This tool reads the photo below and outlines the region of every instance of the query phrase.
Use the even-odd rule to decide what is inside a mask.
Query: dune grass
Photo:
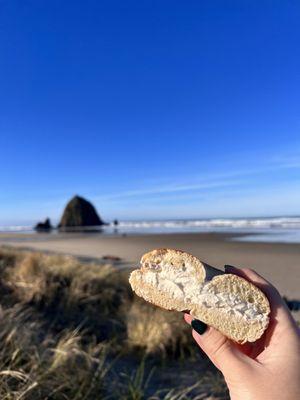
[[[110,399],[139,400],[227,399],[227,394],[223,379],[201,355],[191,339],[190,329],[183,323],[181,314],[164,311],[147,304],[133,295],[128,283],[129,270],[117,268],[110,263],[83,263],[73,257],[16,251],[3,248],[0,252],[0,294],[1,298],[0,319],[0,398],[12,400],[22,399],[43,400],[50,399],[75,400]]]

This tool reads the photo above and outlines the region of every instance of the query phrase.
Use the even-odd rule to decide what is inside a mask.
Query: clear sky
[[[49,216],[55,220],[59,218],[67,200],[76,193],[94,202],[103,218],[149,218],[284,215],[300,214],[300,2],[291,0],[235,0],[156,1],[104,0],[0,0],[0,140],[1,158],[0,181],[0,225],[31,222]]]

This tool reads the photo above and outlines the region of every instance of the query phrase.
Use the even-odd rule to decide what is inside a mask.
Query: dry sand
[[[300,299],[300,244],[245,242],[231,241],[232,235],[228,234],[204,234],[200,233],[186,234],[170,234],[114,236],[105,236],[98,234],[67,233],[69,234],[0,234],[0,245],[6,245],[37,250],[64,253],[83,257],[100,258],[106,255],[120,256],[125,262],[135,266],[143,253],[154,248],[165,247],[177,248],[187,251],[214,266],[222,268],[226,263],[240,267],[248,267],[253,268],[269,280],[278,288],[282,295],[286,295],[291,298]]]

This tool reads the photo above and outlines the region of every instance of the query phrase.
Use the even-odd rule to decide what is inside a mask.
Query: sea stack
[[[47,219],[43,222],[39,222],[35,225],[34,229],[39,232],[47,232],[53,229],[51,222],[49,218],[45,218]]]
[[[94,206],[90,202],[85,199],[81,197],[76,195],[70,200],[66,206],[64,211],[60,222],[57,228],[64,229],[80,227],[90,227],[95,226],[106,225],[99,216]]]

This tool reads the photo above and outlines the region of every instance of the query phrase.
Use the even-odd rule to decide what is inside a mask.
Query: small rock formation
[[[47,219],[43,222],[39,222],[35,225],[34,229],[39,232],[44,231],[44,232],[52,230],[53,228],[51,224],[51,222],[49,218],[45,218]]]
[[[119,222],[116,218],[113,222],[114,227],[115,226],[118,226],[119,224]]]
[[[64,211],[60,222],[58,226],[60,229],[76,227],[90,227],[95,226],[106,225],[99,216],[95,208],[90,202],[79,196],[74,196],[69,202],[66,206]]]
[[[110,255],[106,255],[102,257],[103,260],[108,261],[113,261],[111,262],[117,261],[121,261],[121,258],[117,256]]]

